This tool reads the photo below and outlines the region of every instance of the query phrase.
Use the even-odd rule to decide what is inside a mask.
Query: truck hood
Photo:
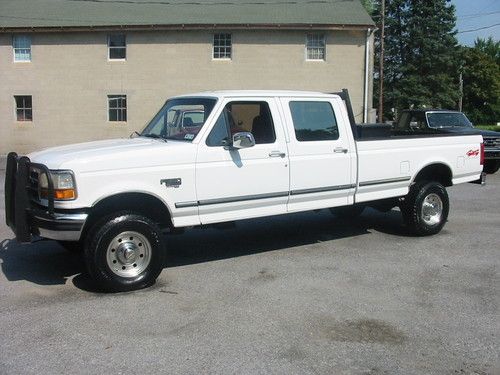
[[[439,128],[439,131],[452,133],[469,134],[479,134],[483,136],[484,137],[500,137],[500,133],[493,131],[483,130],[478,128],[464,127],[446,127],[442,128]]]
[[[482,137],[493,137],[495,138],[500,137],[500,133],[495,131],[491,131],[478,129],[476,128],[477,132],[478,130],[480,134],[484,136]]]
[[[142,137],[127,139],[114,139],[74,144],[50,148],[27,155],[32,162],[45,164],[50,169],[69,169],[80,172],[92,171],[113,170],[124,168],[151,167],[159,165],[168,165],[184,163],[193,161],[195,154],[195,146],[188,142],[154,139]]]

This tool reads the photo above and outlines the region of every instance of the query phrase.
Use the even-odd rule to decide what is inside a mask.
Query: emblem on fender
[[[165,184],[166,187],[175,187],[175,188],[179,187],[182,183],[182,182],[181,178],[175,178],[171,179],[164,179],[160,180],[160,185]]]
[[[470,150],[465,154],[469,157],[478,156],[479,154],[479,149],[475,149],[477,150]]]

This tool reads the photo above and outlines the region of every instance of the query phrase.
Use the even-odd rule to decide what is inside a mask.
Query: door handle
[[[342,153],[346,154],[348,151],[349,150],[341,147],[338,147],[334,149],[334,153]]]
[[[273,151],[269,153],[269,157],[279,157],[283,158],[287,155],[283,152],[277,151]]]

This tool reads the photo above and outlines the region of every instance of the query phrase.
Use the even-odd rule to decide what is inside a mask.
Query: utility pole
[[[463,74],[464,73],[460,72],[459,83],[460,96],[459,101],[459,111],[462,112],[463,110]]]
[[[384,99],[384,64],[385,32],[385,0],[381,0],[381,22],[380,29],[381,33],[380,42],[380,50],[379,73],[379,105],[378,112],[379,118],[378,120],[381,124],[384,120],[383,111],[384,107],[383,103]]]

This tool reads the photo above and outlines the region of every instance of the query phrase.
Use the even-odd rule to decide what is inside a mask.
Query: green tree
[[[402,94],[397,86],[397,82],[404,77],[404,67],[406,63],[407,54],[406,49],[407,31],[405,27],[408,15],[408,0],[393,0],[391,1],[386,1],[385,24],[384,72],[384,118],[389,119],[393,117],[392,109],[403,109],[405,105],[399,102]],[[378,94],[379,76],[378,76],[380,60],[380,32],[376,34],[375,49],[376,53],[375,70],[375,92]],[[379,25],[380,21],[380,1],[377,1],[373,18]],[[376,96],[375,102],[378,109],[378,95]]]
[[[375,4],[374,0],[361,0],[361,2],[365,8],[367,12],[371,15],[372,15],[375,10]]]
[[[490,124],[495,123],[500,120],[500,65],[490,53],[484,51],[484,45],[476,43],[475,48],[463,47],[461,52],[463,68],[464,96],[463,102],[464,106],[464,111],[474,124]]]
[[[398,110],[413,107],[432,107],[455,108],[459,97],[458,84],[459,50],[455,32],[455,9],[449,0],[392,0],[386,2],[386,28],[384,70],[384,110],[386,118],[392,118],[391,108]],[[379,0],[375,6],[375,14],[380,11]],[[378,65],[376,66],[375,77],[377,82]]]
[[[498,64],[500,64],[500,41],[495,41],[491,36],[487,39],[476,38],[474,48],[484,53],[492,58]]]

